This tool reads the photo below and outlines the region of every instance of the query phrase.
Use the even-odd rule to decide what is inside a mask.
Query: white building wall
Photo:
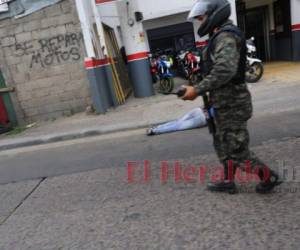
[[[120,25],[119,16],[115,0],[111,2],[109,2],[98,4],[97,3],[97,7],[101,16],[102,22],[111,27],[119,26]]]
[[[138,7],[139,11],[143,12],[145,22],[144,20],[143,25],[146,30],[173,25],[186,22],[188,14],[196,0],[188,1],[168,0],[170,1],[159,1],[157,0],[157,4],[153,3],[153,1],[148,1],[138,0]],[[208,39],[208,36],[203,37],[199,37],[197,33],[199,26],[195,21],[193,25],[194,27],[194,31],[195,39],[196,43],[200,44]],[[230,19],[236,24],[237,23],[236,6],[234,0],[228,0],[231,4],[232,12]]]
[[[134,16],[134,12],[138,11],[137,4],[136,0],[131,0],[127,1],[122,1],[117,2],[117,10],[119,14],[121,30],[122,32],[122,39],[124,43],[126,50],[127,55],[130,55],[143,52],[148,52],[149,48],[148,41],[146,43],[146,33],[144,28],[142,22],[136,22]],[[129,20],[132,20],[134,22],[132,26],[128,25]],[[128,1],[129,3],[127,6]]]
[[[196,1],[197,0],[170,0],[166,1],[160,0],[153,0],[149,1],[145,0],[137,0],[137,7],[138,11],[142,12],[145,20],[153,19],[165,16],[172,15],[185,12],[188,12]]]
[[[144,21],[143,23],[145,30],[155,29],[158,28],[173,25],[182,23],[186,22],[188,12],[184,12],[186,13],[183,13],[172,15],[162,17],[154,19]]]
[[[188,13],[197,0],[170,0],[166,1],[158,0],[147,1],[143,0],[137,0],[137,10],[143,13],[144,19],[145,20],[155,19],[158,18],[177,14],[184,13]],[[235,0],[228,0],[231,4],[232,8],[232,17],[231,15],[232,20],[236,22],[236,17]],[[187,20],[186,19],[187,15],[185,18],[185,22]]]
[[[88,57],[95,57],[95,53],[93,47],[95,42],[95,38],[92,33],[93,29],[93,24],[96,23],[98,28],[98,33],[102,34],[99,22],[101,22],[114,29],[118,42],[120,48],[125,44],[124,40],[128,41],[128,39],[132,41],[131,43],[126,42],[127,52],[129,54],[133,52],[145,50],[145,42],[146,44],[146,48],[149,48],[146,31],[152,29],[186,22],[187,16],[192,7],[197,0],[170,0],[166,1],[156,0],[149,1],[141,0],[113,1],[97,1],[102,3],[96,4],[96,12],[93,8],[95,4],[95,0],[76,0],[78,3],[78,10],[82,23]],[[134,14],[137,10],[143,13],[143,22],[135,22],[132,28],[128,24],[128,19],[131,18],[135,21]],[[198,24],[194,23],[195,42],[205,41],[207,37],[200,38],[197,33],[198,28]],[[231,19],[236,23],[235,0],[228,0],[231,2],[232,10]],[[100,37],[100,44],[105,44],[102,37]],[[121,30],[121,35],[120,32],[120,26]]]
[[[119,14],[118,11],[117,6],[117,2],[115,1],[111,1],[109,2],[105,2],[100,4],[96,4],[98,12],[101,17],[101,21],[106,25],[110,27],[114,30],[117,40],[119,47],[121,47],[123,46],[122,39],[119,33],[118,27],[120,27],[120,16],[123,13]],[[93,1],[95,0],[90,0]]]
[[[291,0],[291,17],[292,25],[300,24],[300,0]]]

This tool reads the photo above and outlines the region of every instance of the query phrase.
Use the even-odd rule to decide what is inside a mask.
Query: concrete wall
[[[84,59],[84,47],[82,34],[75,6],[74,0],[66,0],[61,3],[46,8],[26,17],[18,19],[6,19],[0,22],[0,67],[9,86],[16,87],[16,93],[12,95],[14,106],[16,110],[18,119],[21,122],[25,120],[28,122],[33,121],[49,119],[71,114],[85,109],[86,105],[90,103],[90,92],[83,61]]]

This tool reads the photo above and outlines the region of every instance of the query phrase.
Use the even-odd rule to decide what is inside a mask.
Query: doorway
[[[268,11],[268,6],[262,6],[256,8],[250,9],[246,11],[245,20],[246,39],[253,37],[255,38],[255,44],[257,48],[257,52],[258,58],[259,58],[264,61],[270,61],[270,46],[269,37],[268,30],[269,32]]]
[[[163,50],[173,51],[173,53],[179,52],[181,50],[191,50],[195,49],[195,39],[193,27],[192,23],[187,22],[185,23],[181,23],[174,25],[166,26],[154,29],[148,30],[147,33],[151,52],[158,50],[165,51]]]
[[[108,56],[111,58],[112,74],[114,86],[115,93],[117,98],[117,100],[120,105],[124,103],[131,93],[132,92],[132,88],[127,69],[126,64],[124,57],[124,53],[119,47],[115,33],[113,29],[108,26],[103,24],[104,34],[105,39],[107,47]]]

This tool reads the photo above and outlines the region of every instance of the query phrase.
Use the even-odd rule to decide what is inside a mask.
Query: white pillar
[[[123,38],[126,49],[127,55],[130,55],[143,52],[148,52],[148,47],[145,40],[146,39],[144,30],[142,22],[136,22],[134,15],[134,12],[138,10],[137,4],[135,0],[129,0],[127,1],[122,1],[118,2],[118,11],[120,18],[120,24]]]
[[[300,13],[300,0],[291,0],[291,19],[292,39],[292,46],[293,60],[296,61],[300,61]]]
[[[134,91],[135,97],[145,97],[150,96],[154,94],[152,83],[152,78],[150,72],[150,67],[148,57],[149,47],[147,41],[147,36],[141,21],[136,21],[135,14],[139,9],[138,4],[136,0],[119,1],[117,5],[118,10],[118,14],[120,17],[120,23],[122,35],[127,56],[129,69]]]
[[[107,54],[107,49],[105,40],[104,33],[101,16],[98,9],[96,5],[96,1],[94,0],[90,0],[92,4],[93,13],[99,37],[95,37],[95,43],[98,48],[99,54],[98,52],[98,57],[100,58],[104,58]]]
[[[87,76],[89,80],[93,104],[98,114],[103,113],[107,111],[109,107],[118,105],[117,103],[113,86],[109,80],[108,67],[109,69],[109,61],[105,59],[102,51],[101,44],[105,44],[104,40],[102,23],[97,11],[95,4],[95,0],[76,0],[76,6],[82,30],[86,52],[85,65],[87,72]],[[96,22],[97,27],[93,26]]]
[[[292,29],[293,31],[300,30],[300,1],[298,0],[291,0],[291,19]]]
[[[76,0],[76,6],[79,18],[81,25],[84,41],[87,57],[91,57],[91,58],[95,57],[95,53],[93,45],[93,40],[92,35],[90,31],[91,28],[90,21],[92,13],[92,7],[90,1],[84,0]]]

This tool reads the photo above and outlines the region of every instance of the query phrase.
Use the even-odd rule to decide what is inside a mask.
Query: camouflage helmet
[[[197,16],[206,15],[207,15],[207,19],[202,23],[198,31],[199,36],[201,37],[206,35],[212,32],[214,28],[215,28],[222,24],[223,23],[230,17],[231,11],[230,3],[226,0],[198,0],[194,5],[188,16],[188,21],[193,21]]]

